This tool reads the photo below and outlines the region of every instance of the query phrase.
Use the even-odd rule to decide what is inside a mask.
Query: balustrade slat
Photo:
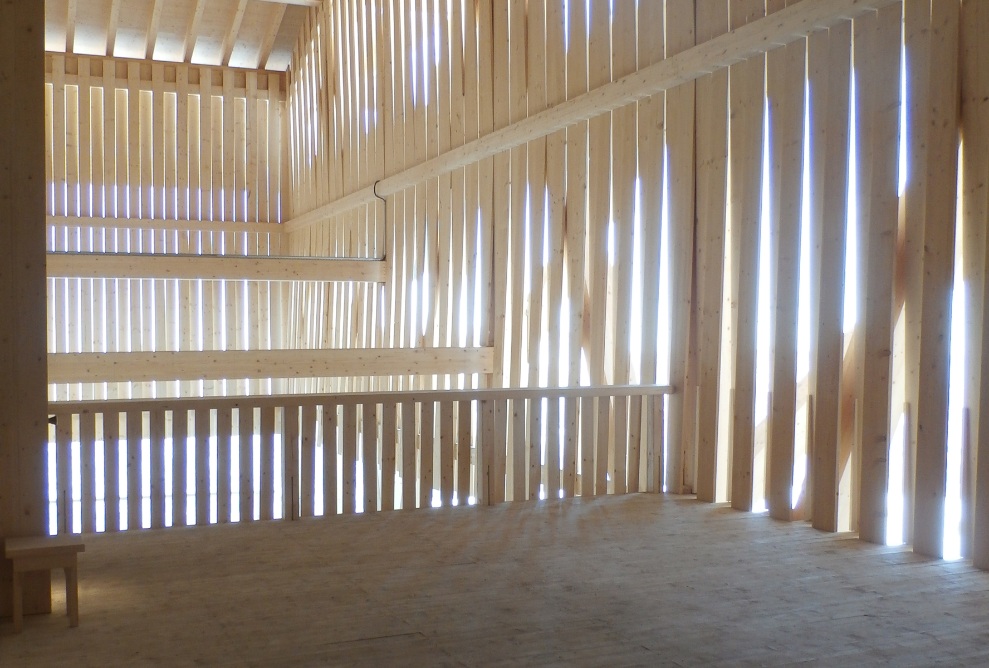
[[[401,436],[402,466],[402,509],[407,510],[416,508],[416,440],[415,436],[416,426],[415,404],[410,400],[401,402],[402,422]]]
[[[642,438],[642,396],[629,396],[629,429],[628,472],[628,492],[639,492],[643,490],[640,481]]]
[[[299,517],[310,517],[315,515],[314,495],[316,478],[315,461],[315,455],[317,431],[317,407],[313,404],[307,404],[302,407],[302,423],[301,427],[302,439],[300,457],[300,492],[301,498],[299,512]]]
[[[560,416],[559,399],[551,398],[547,400],[546,417],[547,424],[546,445],[546,495],[548,499],[558,499],[561,486],[560,449]]]
[[[627,465],[629,437],[628,426],[628,402],[626,396],[617,396],[614,401],[613,415],[614,419],[614,447],[612,477],[614,488],[614,494],[625,494],[628,490],[628,470]]]
[[[338,406],[333,404],[323,405],[323,481],[324,515],[338,515]]]
[[[300,475],[299,471],[300,425],[300,415],[301,407],[297,405],[288,405],[283,412],[283,429],[284,437],[282,446],[284,474],[282,477],[283,517],[290,519],[296,519],[300,516],[299,511],[300,498],[299,493]]]
[[[376,512],[378,508],[378,447],[379,443],[378,432],[378,404],[364,404],[362,408],[362,429],[361,434],[364,502],[364,512]]]
[[[542,402],[540,398],[526,400],[525,404],[528,420],[528,448],[529,452],[528,471],[528,500],[539,500],[539,492],[542,481]]]
[[[143,496],[141,475],[143,423],[143,413],[139,411],[128,411],[126,418],[126,430],[127,460],[126,464],[127,494],[127,529],[132,530],[142,528],[142,506]]]
[[[507,475],[508,433],[507,429],[508,409],[508,401],[500,399],[486,402],[493,405],[493,425],[492,438],[483,440],[482,447],[486,453],[486,459],[490,464],[489,484],[487,488],[488,497],[487,502],[492,504],[506,501]]]
[[[119,458],[120,436],[120,422],[121,414],[115,410],[103,413],[104,471],[105,524],[105,532],[116,532],[120,530]]]
[[[434,415],[435,403],[430,401],[421,403],[419,450],[419,508],[431,508],[434,480]]]
[[[573,497],[576,493],[576,474],[578,433],[578,400],[573,398],[564,399],[564,430],[565,436],[563,442],[563,461],[562,484],[563,492],[565,497]]]
[[[472,402],[463,400],[458,403],[457,446],[457,481],[456,486],[459,505],[468,505],[470,494],[471,451],[472,447],[471,439],[472,435]]]
[[[217,484],[217,523],[225,523],[231,521],[231,481],[232,439],[232,417],[230,408],[219,408],[216,413]]]
[[[56,512],[59,518],[58,529],[60,533],[72,533],[74,529],[74,496],[72,486],[71,448],[73,415],[68,413],[57,414],[57,420],[55,433],[56,443],[56,486],[58,497]]]
[[[525,414],[527,399],[515,399],[511,401],[512,421],[512,449],[513,459],[512,474],[513,480],[512,487],[513,493],[511,501],[522,501],[527,499],[526,492],[527,488],[526,479],[526,461]]]
[[[647,448],[649,460],[647,467],[648,471],[648,478],[647,491],[654,493],[662,493],[664,436],[665,432],[664,413],[664,396],[654,396],[649,398],[650,407],[649,416],[650,420],[648,429],[649,439]]]
[[[85,412],[80,417],[80,435],[79,440],[80,446],[81,518],[82,533],[95,533],[96,523],[95,450],[96,431],[95,426],[95,414],[91,412]]]
[[[454,406],[452,402],[441,402],[439,406],[440,416],[440,480],[441,502],[444,507],[452,504],[454,488],[454,457],[455,451],[454,428]]]
[[[205,407],[195,410],[195,478],[196,482],[195,491],[196,525],[204,525],[210,523],[210,485],[211,481],[210,460],[210,426],[211,410]]]
[[[342,438],[343,454],[342,458],[343,506],[343,514],[352,514],[356,512],[356,475],[357,431],[357,415],[356,404],[348,403],[343,406],[341,425],[342,425]]]
[[[173,411],[172,432],[173,453],[172,502],[172,526],[186,526],[187,522],[188,464],[188,437],[189,411],[185,409]]]
[[[397,403],[386,403],[381,406],[383,411],[382,420],[381,456],[381,510],[393,510],[395,506],[396,449],[396,433],[397,419],[396,412],[398,407]]]
[[[275,408],[271,406],[266,406],[261,408],[260,423],[260,520],[272,520],[274,516],[274,478],[275,428]]]
[[[150,496],[151,528],[163,528],[165,524],[165,442],[166,432],[165,428],[166,416],[163,407],[150,412],[149,456],[150,460]]]
[[[595,433],[594,429],[595,419],[595,405],[596,399],[592,397],[583,397],[579,399],[580,405],[580,467],[579,492],[582,497],[593,497],[595,493],[595,466],[594,453]]]
[[[238,437],[239,461],[238,478],[240,517],[241,522],[254,520],[254,491],[255,487],[254,466],[254,408],[242,404],[238,409]]]
[[[609,450],[611,430],[611,399],[603,396],[596,399],[597,407],[595,453],[595,495],[604,495],[608,493],[607,479]]]

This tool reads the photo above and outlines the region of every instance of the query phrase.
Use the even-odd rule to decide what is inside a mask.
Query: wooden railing
[[[323,395],[50,403],[50,413],[56,418],[49,447],[50,532],[73,533],[273,519],[459,504],[487,504],[548,497],[661,491],[665,396],[673,391],[667,386],[613,386],[605,387],[417,391]]]

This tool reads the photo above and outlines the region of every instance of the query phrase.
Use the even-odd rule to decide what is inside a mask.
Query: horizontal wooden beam
[[[656,396],[674,394],[676,388],[666,385],[609,385],[599,386],[455,389],[451,390],[418,390],[321,394],[299,394],[143,399],[48,402],[48,414],[61,416],[86,413],[108,413],[159,410],[163,411],[194,410],[205,407],[226,410],[241,407],[271,407],[364,404],[380,403],[393,405],[407,401],[419,403],[428,402],[519,400],[549,398],[575,399],[580,398],[633,396]]]
[[[398,173],[382,179],[374,185],[359,189],[341,198],[288,221],[285,226],[291,232],[308,227],[362,205],[372,203],[377,196],[389,196],[423,181],[468,165],[560,130],[576,123],[616,109],[803,38],[818,30],[891,4],[900,0],[816,0],[798,3],[616,80]]]
[[[78,253],[49,252],[47,256],[47,277],[146,279],[198,279],[221,280],[363,282],[384,283],[388,277],[388,265],[384,260],[370,259],[248,256]]]
[[[495,371],[494,348],[375,348],[365,349],[282,350],[252,351],[207,351],[107,353],[53,353],[48,355],[48,383],[125,382],[273,378],[308,378],[465,373],[487,374]]]
[[[261,234],[276,235],[287,233],[284,225],[277,223],[209,221],[195,220],[173,220],[130,218],[112,218],[69,216],[50,216],[46,217],[50,229],[63,227],[134,231],[132,230],[174,232],[233,233]]]
[[[321,5],[321,0],[258,0],[260,1],[277,4],[313,7],[317,7]]]

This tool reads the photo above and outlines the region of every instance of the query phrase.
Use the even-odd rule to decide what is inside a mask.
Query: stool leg
[[[23,624],[23,573],[14,571],[13,576],[13,614],[14,632],[19,634],[22,630]]]
[[[78,596],[78,581],[77,566],[65,567],[66,592],[67,612],[70,619],[70,627],[77,627],[79,623]]]

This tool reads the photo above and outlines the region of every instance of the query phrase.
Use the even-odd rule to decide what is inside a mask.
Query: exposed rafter
[[[78,0],[68,0],[67,5],[66,41],[66,52],[74,52],[75,32]]]
[[[157,41],[161,18],[162,11],[164,0],[154,0],[151,18],[148,30],[146,44],[146,58],[150,60],[154,58],[154,52]]]
[[[259,49],[257,68],[266,68],[269,60],[280,28],[286,11],[286,4],[277,4],[272,6],[270,14],[271,18]]]
[[[195,48],[204,11],[206,4],[206,0],[196,0],[196,6],[188,28],[186,33],[183,51],[183,60],[186,62],[191,62],[192,55]]]
[[[222,52],[222,58],[221,65],[228,66],[234,48],[236,44],[248,3],[248,0],[239,0],[233,17],[230,23],[230,28],[224,41]]]
[[[119,22],[121,0],[112,0],[107,26],[106,51],[106,55],[112,57],[114,53]]]

